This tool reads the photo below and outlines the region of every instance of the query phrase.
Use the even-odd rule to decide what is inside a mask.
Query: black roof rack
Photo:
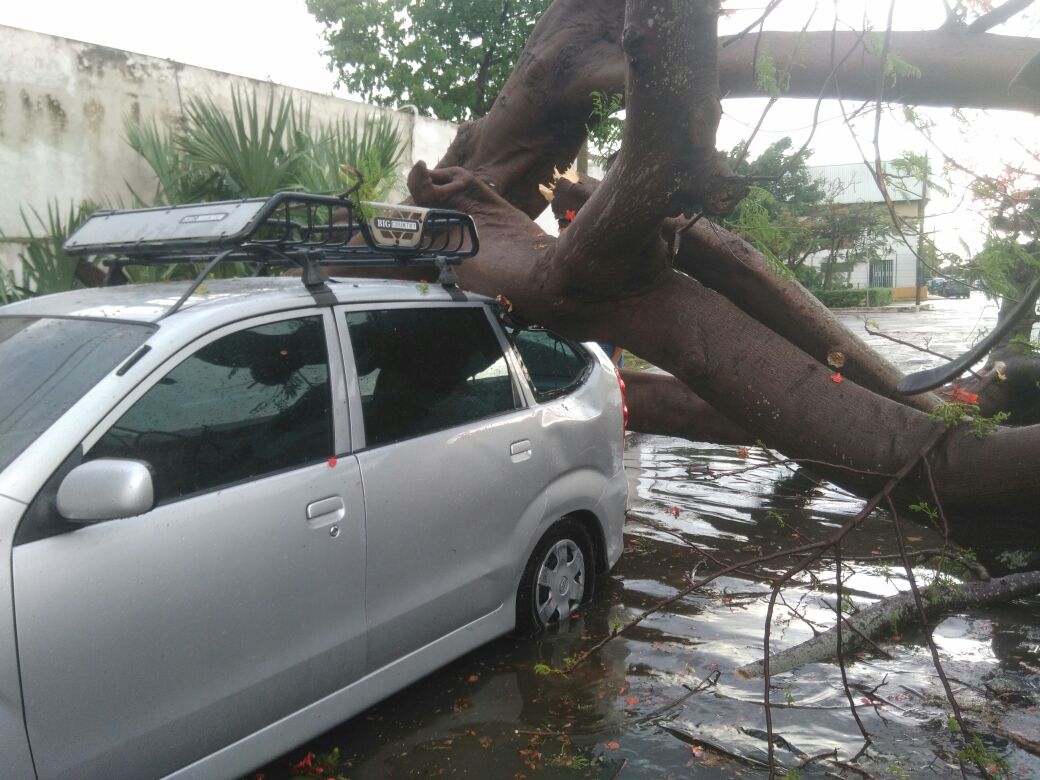
[[[325,265],[396,266],[428,263],[455,265],[478,252],[479,244],[473,219],[463,212],[379,203],[356,203],[348,197],[320,195],[301,192],[280,192],[271,197],[157,208],[97,211],[66,240],[64,250],[71,255],[111,255],[110,266],[151,265],[187,262],[247,261],[269,266],[298,266],[307,269]]]

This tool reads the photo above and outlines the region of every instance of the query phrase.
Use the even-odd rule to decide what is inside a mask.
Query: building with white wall
[[[893,289],[893,300],[914,300],[915,289],[924,282],[918,275],[918,238],[922,229],[927,197],[926,184],[915,177],[902,175],[890,161],[883,164],[886,176],[886,186],[896,214],[903,222],[903,239],[897,234],[890,239],[884,256],[875,261],[856,264],[849,271],[848,282],[855,288],[883,287]],[[832,208],[885,208],[885,200],[872,173],[863,162],[841,165],[813,166],[809,169],[814,178],[821,180],[826,191],[832,194]],[[827,258],[826,253],[820,253],[808,259],[808,264],[818,269]]]

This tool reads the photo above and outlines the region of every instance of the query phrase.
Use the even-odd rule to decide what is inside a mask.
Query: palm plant
[[[48,202],[45,218],[34,208],[29,208],[29,215],[23,208],[21,215],[27,238],[17,256],[21,266],[21,283],[19,284],[14,273],[6,268],[0,275],[0,302],[5,303],[26,297],[73,289],[84,286],[77,277],[77,271],[85,260],[68,255],[63,250],[63,245],[68,236],[96,209],[96,204],[89,201],[69,205],[67,210],[63,211],[58,201]]]
[[[359,195],[366,199],[384,199],[397,181],[397,169],[403,149],[400,133],[394,121],[385,115],[323,124],[312,121],[309,103],[297,106],[289,95],[271,93],[262,104],[256,93],[232,92],[230,114],[221,109],[212,97],[189,99],[180,122],[172,128],[161,128],[157,121],[127,118],[124,122],[127,142],[146,162],[157,178],[154,192],[147,196],[128,187],[133,201],[140,207],[266,196],[282,190],[301,190],[332,194],[355,183],[343,171],[359,171],[364,181]],[[80,285],[75,275],[81,261],[62,252],[61,246],[68,237],[96,207],[90,202],[72,206],[64,213],[56,202],[48,204],[46,219],[33,209],[22,215],[29,239],[19,256],[23,276],[19,285],[13,272],[0,268],[0,303],[30,295],[71,289]],[[183,278],[195,274],[191,267],[171,266],[136,268],[131,272],[134,281],[158,281]],[[240,264],[226,264],[217,270],[216,276],[248,274],[250,269]]]
[[[125,121],[128,143],[148,162],[158,181],[153,204],[167,204],[266,196],[281,190],[303,190],[328,194],[344,188],[339,172],[343,165],[360,171],[366,183],[365,196],[383,198],[397,181],[397,168],[402,152],[401,134],[389,116],[369,117],[349,123],[344,120],[323,125],[312,121],[309,103],[297,107],[290,96],[270,94],[262,105],[256,95],[234,91],[230,115],[224,112],[212,98],[192,98],[186,107],[181,125],[162,132],[155,123],[130,118]]]

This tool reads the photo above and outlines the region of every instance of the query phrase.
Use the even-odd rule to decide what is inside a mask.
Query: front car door
[[[27,729],[39,778],[155,777],[174,771],[358,679],[365,667],[365,524],[358,465],[349,450],[342,364],[330,311],[315,309],[261,318],[222,329],[182,350],[113,410],[83,444],[84,458],[131,458],[148,462],[154,474],[156,506],[145,515],[82,526],[66,524],[62,533],[27,535],[13,552],[14,597]]]

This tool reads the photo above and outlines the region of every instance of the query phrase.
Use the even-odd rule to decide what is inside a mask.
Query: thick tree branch
[[[967,26],[967,32],[972,33],[980,33],[985,32],[1009,20],[1033,4],[1036,0],[1007,0],[1003,4],[983,15]]]
[[[679,436],[694,441],[736,444],[751,444],[756,438],[725,417],[678,380],[669,374],[645,371],[621,370],[626,385],[628,402],[630,410],[629,429],[641,433]]]
[[[682,232],[676,243],[675,267],[721,293],[754,318],[824,365],[833,353],[840,354],[843,364],[832,368],[849,379],[883,396],[930,412],[939,401],[931,394],[911,397],[899,396],[894,389],[903,375],[893,365],[868,347],[836,318],[820,301],[809,293],[796,281],[780,277],[771,269],[763,256],[740,238],[716,225],[701,221]]]
[[[1021,110],[1040,114],[1040,91],[1011,85],[1025,64],[1040,52],[1040,41],[1030,38],[943,30],[920,32],[892,32],[890,52],[921,71],[920,77],[902,77],[886,89],[886,101],[916,105]],[[827,84],[822,97],[869,101],[876,94],[876,75],[880,65],[879,50],[871,50],[860,32],[791,32],[768,32],[748,37],[723,49],[720,55],[720,87],[722,98],[765,97],[757,88],[755,74],[750,65],[756,45],[767,51],[778,65],[790,65],[790,84],[784,96],[815,99],[821,96],[820,85],[825,83],[836,62],[852,51]]]
[[[896,387],[903,374],[866,345],[837,319],[830,310],[795,281],[781,277],[771,268],[763,256],[743,240],[726,230],[705,220],[691,224],[685,220],[676,220],[666,226],[666,234],[672,234],[675,267],[719,292],[747,313],[823,364],[834,354],[840,355],[843,364],[834,368],[853,381],[883,396],[931,412],[940,401],[932,394],[907,397],[896,394]],[[577,183],[561,179],[556,186],[552,210],[559,216],[569,210],[578,212],[597,187],[597,181],[584,175]],[[692,408],[686,415],[697,414]]]
[[[714,212],[726,212],[736,204],[746,188],[733,186],[714,144],[720,113],[715,77],[717,54],[717,1],[695,0],[680,5],[657,0],[629,0],[622,44],[629,66],[626,97],[627,115],[621,152],[605,179],[560,240],[558,256],[567,286],[583,297],[617,298],[649,285],[663,269],[666,256],[656,230],[662,219],[699,206]]]

